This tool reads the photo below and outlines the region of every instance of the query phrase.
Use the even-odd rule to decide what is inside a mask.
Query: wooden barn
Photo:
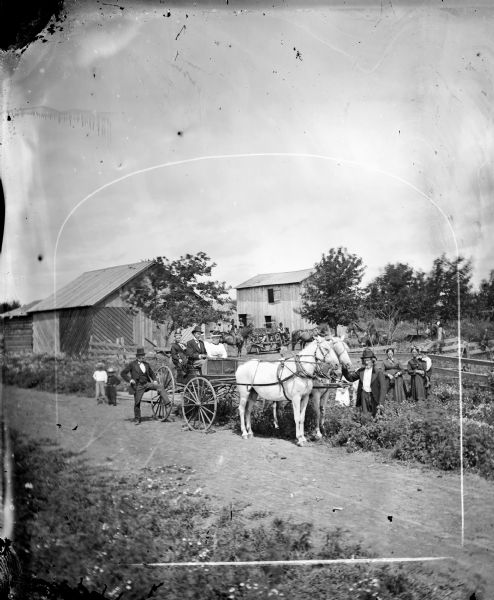
[[[301,305],[301,294],[304,283],[312,273],[312,268],[297,271],[277,273],[260,274],[236,286],[237,294],[237,315],[240,324],[252,323],[254,327],[272,329],[280,322],[291,331],[297,329],[304,329],[314,326],[310,322],[302,318],[298,312]]]
[[[146,261],[87,272],[60,289],[56,293],[33,306],[28,312],[32,319],[32,350],[36,353],[54,353],[61,352],[71,355],[79,355],[87,353],[91,342],[102,343],[123,343],[127,345],[146,345],[145,337],[160,346],[164,345],[166,338],[166,327],[155,323],[141,313],[133,315],[121,294],[139,277],[152,267],[153,261]]]
[[[33,345],[33,329],[32,325],[33,319],[28,310],[37,304],[40,300],[37,300],[7,312],[0,315],[1,323],[1,332],[3,336],[3,347],[6,352],[15,353],[19,352],[32,351]]]

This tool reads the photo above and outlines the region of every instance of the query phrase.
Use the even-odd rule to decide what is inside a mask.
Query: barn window
[[[268,303],[275,303],[280,302],[281,297],[280,290],[281,289],[272,288],[268,288],[267,293],[268,291]]]
[[[271,316],[265,316],[265,328],[267,329],[271,329],[273,324]]]
[[[247,314],[239,314],[238,316],[240,324],[244,327],[248,326],[247,325]]]

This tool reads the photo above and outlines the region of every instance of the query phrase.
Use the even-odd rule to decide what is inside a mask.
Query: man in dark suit
[[[167,394],[163,387],[157,383],[156,376],[149,363],[144,361],[145,353],[143,348],[138,347],[136,351],[136,359],[127,365],[121,372],[121,378],[130,384],[129,392],[134,394],[134,416],[136,425],[141,423],[141,413],[140,406],[142,398],[145,392],[151,390],[157,390],[166,405],[170,401]]]
[[[172,344],[170,349],[171,353],[171,358],[177,372],[177,380],[179,383],[183,383],[187,372],[188,358],[186,351],[186,345],[181,341],[182,335],[180,331],[177,331],[175,334],[174,343]]]
[[[197,325],[192,331],[194,338],[188,341],[186,347],[186,353],[188,360],[189,369],[193,368],[197,369],[202,367],[204,360],[208,357],[204,343],[201,338],[202,336],[202,329]]]
[[[361,358],[363,366],[355,371],[350,371],[344,366],[342,366],[342,374],[348,382],[359,381],[357,391],[356,407],[360,409],[362,416],[366,419],[376,416],[377,412],[378,406],[384,403],[386,392],[386,382],[384,373],[376,367],[376,358],[371,348],[365,348]]]

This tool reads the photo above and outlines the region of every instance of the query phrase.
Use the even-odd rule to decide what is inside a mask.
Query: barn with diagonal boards
[[[153,266],[153,261],[143,261],[138,263],[124,265],[86,272],[31,308],[28,312],[32,317],[32,350],[36,353],[52,353],[61,352],[71,355],[85,354],[89,349],[91,343],[120,343],[124,345],[145,345],[146,338],[159,345],[163,345],[166,338],[166,327],[155,323],[139,311],[133,311],[121,295]]]

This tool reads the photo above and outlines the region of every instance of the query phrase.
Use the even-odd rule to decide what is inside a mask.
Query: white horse
[[[316,379],[311,395],[316,421],[315,435],[316,439],[322,439],[321,425],[324,421],[325,411],[326,405],[329,398],[330,390],[327,383],[330,383],[330,375],[328,372],[328,377]],[[333,337],[329,339],[340,364],[350,369],[352,367],[352,363],[348,353],[348,347],[341,337]]]
[[[313,378],[318,363],[331,363],[336,369],[338,358],[330,341],[320,339],[316,339],[292,357],[281,361],[271,362],[255,360],[251,360],[240,365],[236,372],[237,387],[240,395],[239,411],[241,424],[242,436],[245,439],[253,437],[251,425],[251,413],[254,402],[259,397],[275,402],[287,400],[292,401],[296,432],[297,444],[302,447],[306,441],[304,434],[304,421],[307,404],[313,385]]]

